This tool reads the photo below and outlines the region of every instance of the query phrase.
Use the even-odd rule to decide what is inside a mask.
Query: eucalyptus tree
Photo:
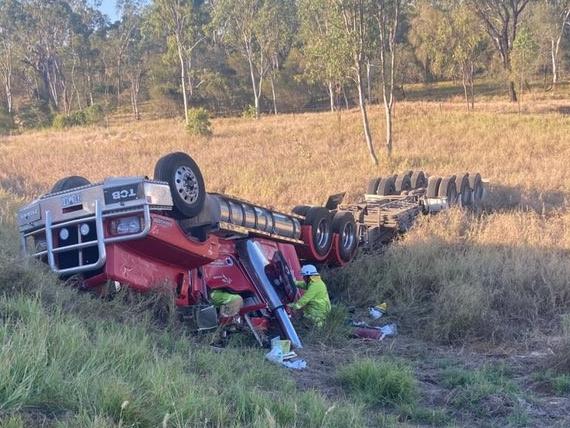
[[[19,26],[22,21],[22,13],[18,0],[3,0],[0,4],[0,74],[4,88],[6,99],[6,108],[9,115],[13,113],[13,86],[14,71],[16,66],[17,60]]]
[[[374,44],[375,20],[374,22],[375,12],[374,5],[371,0],[334,0],[332,7],[337,7],[341,17],[342,25],[344,36],[347,40],[349,49],[347,53],[351,61],[351,77],[357,86],[359,106],[367,148],[372,161],[376,165],[378,165],[378,158],[376,154],[370,129],[369,121],[366,103],[364,85],[364,74],[366,65],[372,54],[372,48]]]
[[[344,83],[349,75],[352,64],[350,40],[345,30],[343,18],[338,7],[330,7],[330,0],[300,0],[298,7],[299,22],[300,26],[299,37],[302,47],[304,75],[309,82],[322,84],[326,87],[329,97],[331,111],[335,111],[335,93]]]
[[[533,0],[467,0],[474,13],[479,17],[501,58],[502,66],[504,71],[507,76],[510,100],[516,103],[517,97],[515,83],[511,76],[512,69],[511,56],[512,48],[518,32],[523,13],[528,5]]]
[[[158,34],[163,33],[166,39],[167,51],[174,50],[178,58],[180,70],[180,83],[184,106],[185,118],[186,124],[188,124],[188,110],[189,106],[187,82],[192,61],[192,56],[196,48],[206,38],[203,36],[199,14],[200,2],[189,0],[155,0],[152,6],[152,12],[151,19],[153,20],[155,29]]]
[[[570,0],[542,0],[535,3],[530,11],[530,22],[537,37],[543,45],[549,59],[551,72],[551,80],[554,89],[560,78],[560,67],[561,47],[563,43],[564,37],[570,29]]]
[[[389,157],[392,155],[393,144],[392,116],[394,101],[395,75],[396,64],[397,46],[396,38],[401,20],[401,15],[407,6],[407,0],[376,0],[376,5],[375,16],[378,29],[378,33],[379,41],[378,45],[380,62],[380,73],[382,89],[384,112],[385,110],[386,149]]]

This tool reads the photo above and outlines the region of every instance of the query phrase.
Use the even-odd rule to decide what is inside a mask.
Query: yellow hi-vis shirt
[[[327,316],[331,310],[331,305],[326,285],[319,275],[311,276],[308,285],[303,281],[295,281],[297,287],[301,288],[306,290],[302,297],[295,303],[291,307],[298,310],[303,309],[304,315],[312,321],[318,326],[322,326]]]

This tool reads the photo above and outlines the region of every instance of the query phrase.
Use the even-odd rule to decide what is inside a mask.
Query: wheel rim
[[[178,193],[185,202],[191,204],[197,201],[199,196],[199,188],[197,178],[192,169],[187,166],[181,166],[176,170],[175,175],[175,186]]]
[[[351,223],[347,223],[344,228],[342,236],[342,244],[343,248],[347,249],[351,249],[353,245],[355,238],[354,228],[354,224]]]
[[[316,242],[318,247],[323,249],[328,242],[330,233],[329,228],[326,219],[322,219],[319,223],[316,229]]]

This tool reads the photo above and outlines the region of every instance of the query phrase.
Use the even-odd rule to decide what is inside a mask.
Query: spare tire
[[[457,175],[456,182],[456,188],[459,195],[458,201],[459,201],[462,207],[468,207],[471,203],[472,195],[471,188],[469,182],[469,173],[461,173]]]
[[[388,177],[385,177],[380,180],[376,194],[382,196],[393,195],[396,193],[395,182],[393,175]]]
[[[443,178],[435,176],[431,176],[433,177],[429,177],[426,193],[426,197],[429,198],[434,198],[438,197],[438,193],[440,184]]]
[[[339,211],[333,216],[332,227],[332,231],[339,235],[339,254],[342,261],[349,262],[353,257],[356,251],[358,244],[357,226],[353,214],[348,211]]]
[[[412,173],[411,178],[411,183],[412,189],[426,188],[428,184],[428,180],[424,172],[420,170],[417,170]]]
[[[311,226],[312,230],[312,235],[311,237],[314,248],[319,256],[326,256],[330,251],[332,244],[332,233],[331,214],[325,207],[310,207],[307,211],[303,224]]]
[[[404,191],[408,191],[412,189],[412,185],[410,176],[412,175],[410,174],[405,173],[407,174],[402,174],[398,175],[395,181],[395,190],[396,194],[399,194]]]
[[[457,198],[457,190],[455,181],[456,177],[454,176],[450,176],[442,179],[439,186],[438,193],[438,197],[442,198],[446,196],[449,207],[455,205]]]
[[[51,189],[50,193],[55,193],[80,187],[85,186],[91,184],[89,180],[81,176],[71,176],[60,179],[56,182]]]
[[[370,180],[369,181],[367,185],[366,194],[376,194],[380,180],[379,176]]]
[[[206,192],[203,177],[198,166],[192,158],[186,154],[181,152],[174,152],[163,157],[155,164],[154,179],[167,182],[169,185],[173,200],[174,206],[173,213],[176,218],[189,218],[194,217],[200,213],[205,203]]]
[[[292,210],[292,213],[305,217],[306,216],[308,211],[311,207],[307,205],[297,205],[299,206],[295,206]]]

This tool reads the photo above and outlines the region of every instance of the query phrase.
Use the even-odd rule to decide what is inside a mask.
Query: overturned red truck
[[[44,260],[61,277],[79,276],[82,288],[100,290],[127,287],[144,293],[168,284],[175,293],[177,306],[198,330],[215,327],[220,320],[209,298],[211,290],[220,289],[239,294],[245,302],[239,314],[260,342],[269,328],[275,327],[298,348],[303,344],[291,323],[286,305],[299,297],[294,279],[299,279],[301,261],[341,266],[351,261],[359,246],[370,246],[387,241],[409,227],[417,214],[435,212],[454,204],[477,205],[484,195],[480,175],[465,174],[445,178],[429,177],[420,171],[370,180],[365,198],[358,203],[342,205],[343,194],[331,196],[324,207],[300,205],[288,214],[230,196],[206,192],[203,178],[199,168],[190,156],[179,152],[165,155],[156,163],[153,180],[143,177],[113,177],[94,184],[79,176],[66,177],[55,184],[51,191],[19,210],[18,221],[24,254]]]

